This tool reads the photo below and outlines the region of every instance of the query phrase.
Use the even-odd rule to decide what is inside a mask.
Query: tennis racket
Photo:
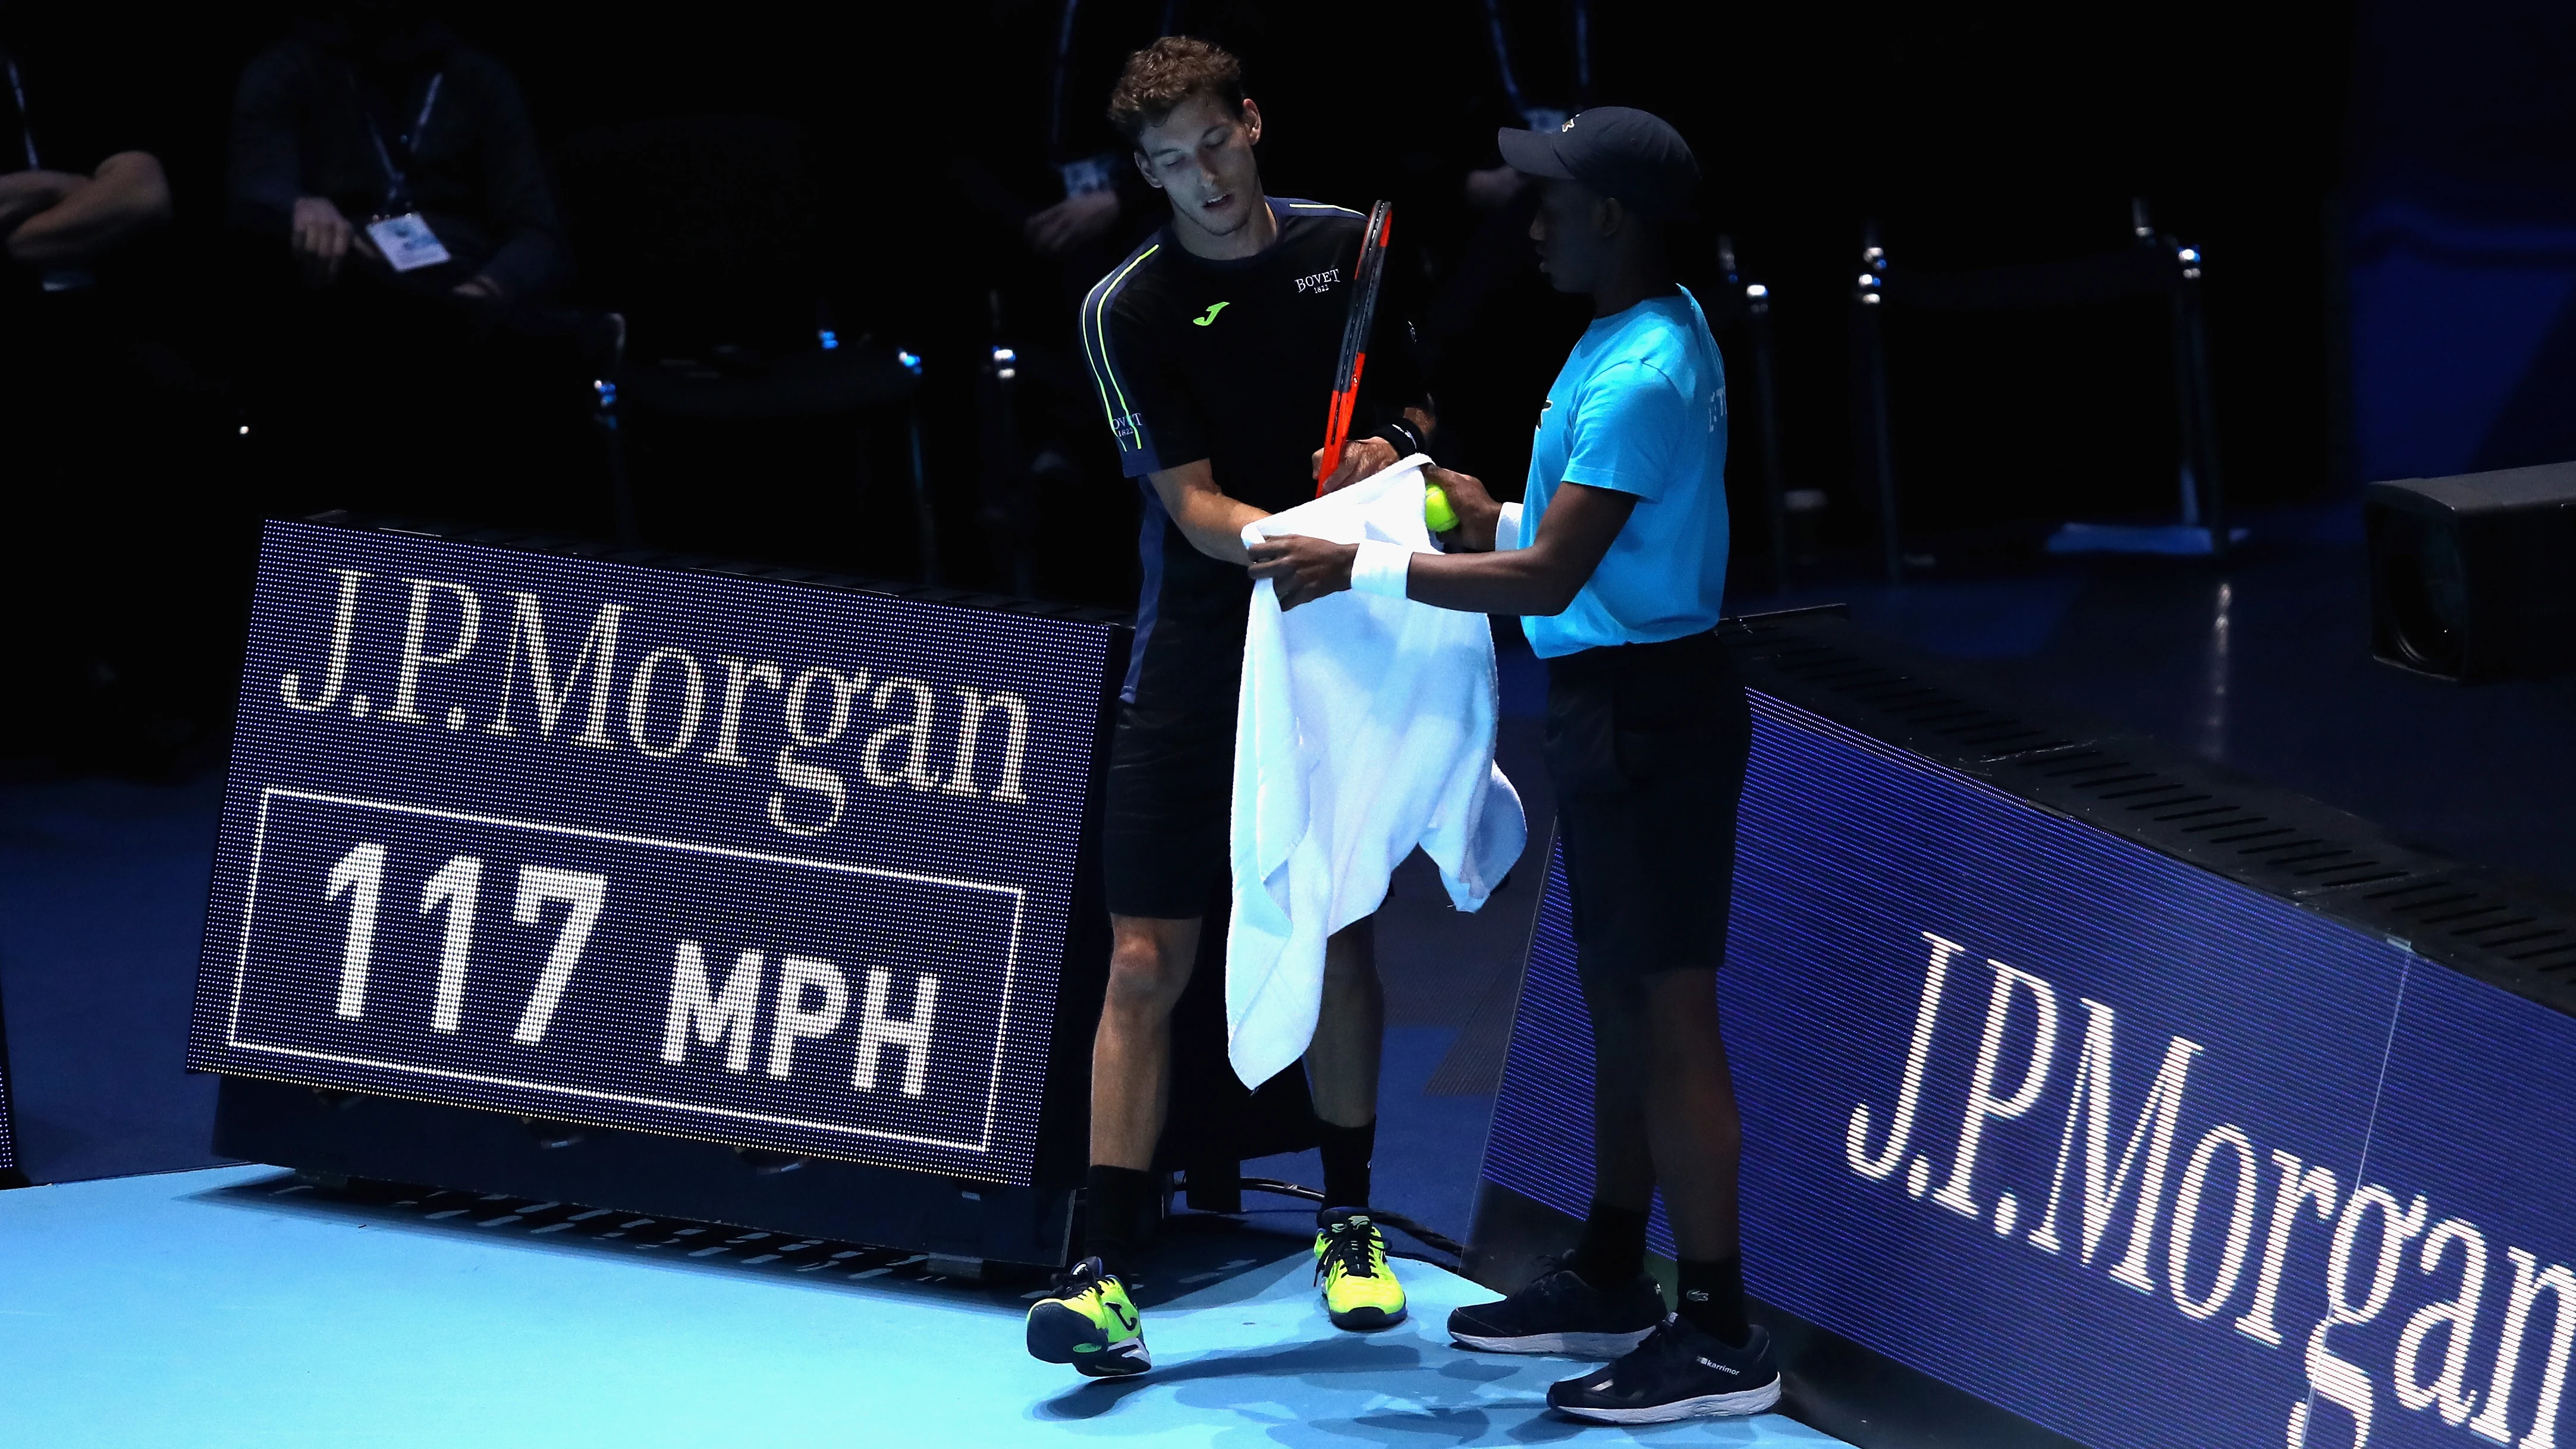
[[[1391,204],[1380,199],[1370,211],[1354,270],[1348,310],[1328,413],[1327,431],[1317,479],[1317,496],[1322,497],[1324,481],[1339,464],[1351,426],[1391,230]]]

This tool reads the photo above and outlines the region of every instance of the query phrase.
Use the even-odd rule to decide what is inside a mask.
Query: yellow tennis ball
[[[1433,533],[1444,533],[1456,529],[1460,522],[1459,516],[1447,498],[1444,490],[1437,485],[1426,485],[1424,511],[1427,526]]]

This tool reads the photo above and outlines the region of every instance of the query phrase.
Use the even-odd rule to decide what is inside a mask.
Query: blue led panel
[[[1761,1298],[2094,1448],[2576,1444],[2561,1422],[2576,1303],[2576,1021],[2362,932],[2060,816],[1758,693],[1722,1008],[1745,1122],[1744,1251],[1749,1286]],[[1561,866],[1551,877],[1484,1171],[1491,1181],[1579,1217],[1590,1192],[1589,1035],[1575,983]],[[1654,1245],[1673,1251],[1659,1209]]]
[[[995,1182],[1028,1181],[1076,859],[1113,639],[1109,628],[761,580],[549,556],[388,532],[272,522],[265,536],[190,1047],[194,1068],[813,1154]]]
[[[7,1068],[8,1062],[4,1027],[0,1027],[0,1173],[8,1173],[18,1169],[12,1123],[13,1119]]]

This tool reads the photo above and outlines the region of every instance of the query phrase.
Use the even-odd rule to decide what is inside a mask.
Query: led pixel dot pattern
[[[988,610],[778,580],[574,558],[393,531],[272,522],[265,533],[191,1039],[191,1067],[1000,1182],[1028,1182],[1074,874],[1117,626]]]

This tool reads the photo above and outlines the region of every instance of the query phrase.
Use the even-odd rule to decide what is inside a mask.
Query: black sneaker
[[[1652,1424],[1698,1417],[1753,1414],[1772,1408],[1780,1398],[1781,1384],[1767,1332],[1756,1325],[1743,1348],[1728,1347],[1693,1324],[1674,1317],[1623,1358],[1605,1368],[1551,1385],[1547,1398],[1552,1407],[1571,1417],[1612,1424]]]
[[[1624,1287],[1605,1294],[1570,1270],[1561,1269],[1545,1274],[1504,1300],[1458,1308],[1451,1313],[1447,1326],[1453,1339],[1463,1346],[1488,1351],[1537,1354],[1552,1353],[1612,1360],[1632,1351],[1666,1320],[1666,1305],[1654,1280],[1643,1273]]]

